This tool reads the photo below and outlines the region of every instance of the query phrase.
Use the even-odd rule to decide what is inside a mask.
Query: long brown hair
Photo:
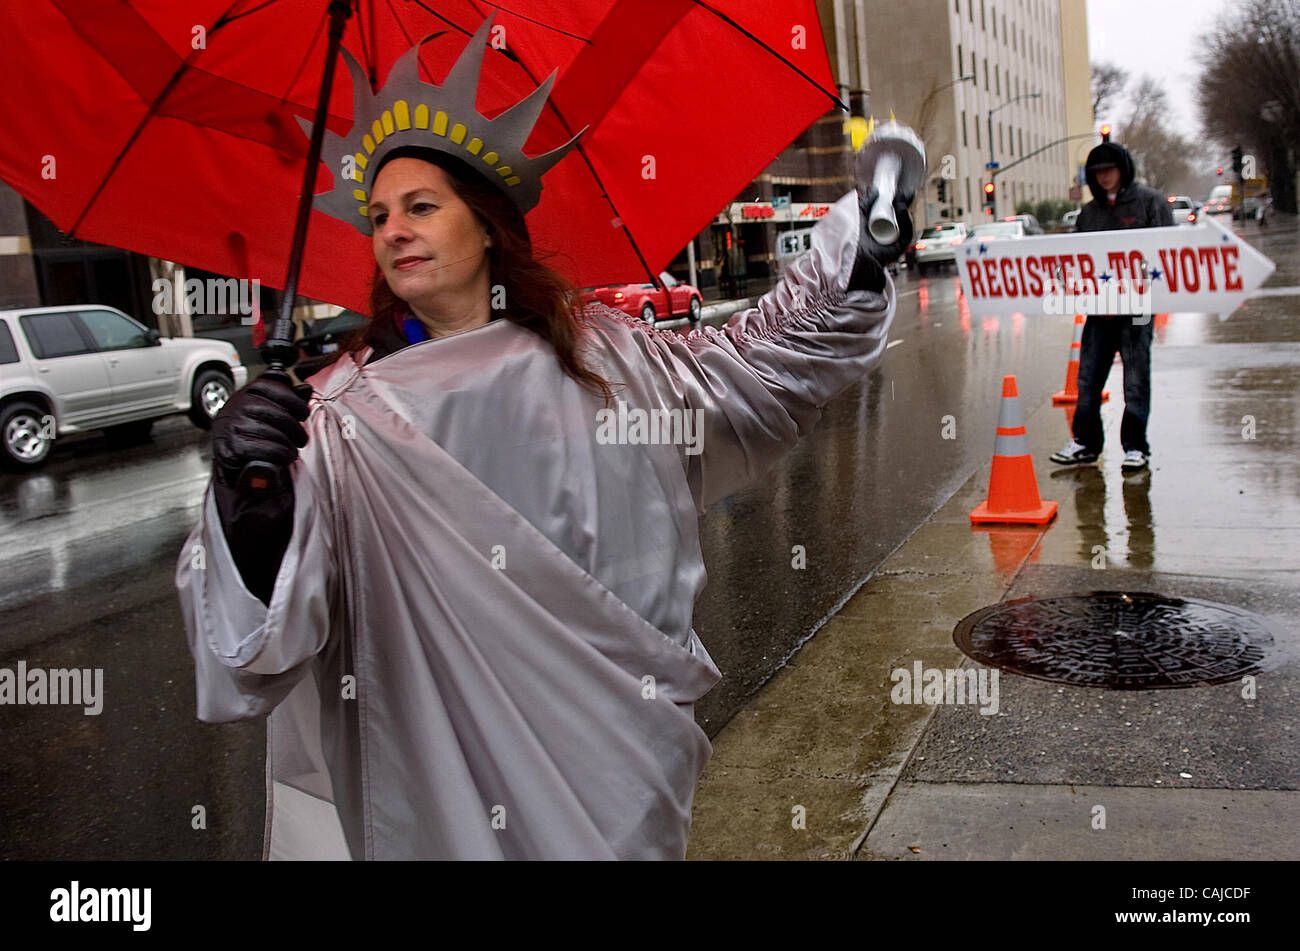
[[[570,281],[535,257],[523,215],[509,197],[458,159],[429,149],[408,147],[394,150],[385,160],[405,155],[417,157],[443,168],[456,195],[471,209],[493,239],[487,251],[494,300],[499,288],[504,290],[505,309],[501,316],[537,334],[550,344],[564,373],[584,388],[608,401],[612,398],[611,384],[585,365],[577,352],[585,327],[579,292]],[[343,341],[343,351],[359,351],[368,344],[371,329],[392,321],[395,310],[406,305],[390,289],[380,267],[376,264],[370,295],[371,322]]]

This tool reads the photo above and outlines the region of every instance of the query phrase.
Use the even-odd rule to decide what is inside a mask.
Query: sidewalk
[[[972,530],[967,514],[987,495],[988,464],[903,544],[714,740],[714,754],[696,795],[689,859],[1294,859],[1300,856],[1297,633],[1300,629],[1300,376],[1300,296],[1253,299],[1226,323],[1208,315],[1175,314],[1158,334],[1153,353],[1152,472],[1135,477],[1119,473],[1122,370],[1114,368],[1103,413],[1108,445],[1098,466],[1054,472],[1047,458],[1069,436],[1063,408],[1023,405],[1041,495],[1060,502],[1058,517],[1045,529]],[[1277,648],[1248,700],[1239,681],[1208,687],[1136,691],[1066,686],[1001,672],[998,712],[982,716],[978,706],[891,703],[892,670],[977,666],[953,644],[953,629],[964,616],[1005,599],[1124,590],[1206,599],[1253,611],[1270,624]],[[1297,284],[1295,264],[1280,261],[1272,284]],[[1095,828],[1098,805],[1105,810],[1105,829]],[[1254,419],[1254,439],[1245,438],[1247,416]]]

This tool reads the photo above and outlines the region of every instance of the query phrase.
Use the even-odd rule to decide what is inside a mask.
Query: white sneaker
[[[1148,468],[1148,456],[1141,451],[1135,450],[1131,450],[1126,452],[1121,465],[1121,470],[1125,472],[1136,472]]]
[[[1082,444],[1072,438],[1062,449],[1050,457],[1052,462],[1062,465],[1088,464],[1097,461],[1098,453],[1091,452]]]

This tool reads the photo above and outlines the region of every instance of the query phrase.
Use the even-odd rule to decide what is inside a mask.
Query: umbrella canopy
[[[395,61],[422,38],[420,80],[439,85],[487,15],[494,17],[476,106],[490,118],[525,98],[555,69],[559,73],[546,106],[524,149],[531,156],[557,148],[586,126],[578,146],[545,175],[540,203],[527,216],[535,248],[579,286],[650,279],[787,144],[835,102],[814,0],[512,0],[507,9],[465,0],[356,0],[343,42],[377,90]],[[0,144],[0,175],[69,235],[282,287],[309,142],[294,117],[312,119],[326,52],[325,0],[152,0],[34,0],[0,5],[3,140]],[[311,218],[298,293],[365,312],[374,262],[369,240],[346,223],[316,211]],[[335,73],[327,129],[341,136],[352,126],[353,95],[347,69]],[[336,170],[320,165],[314,192],[332,189]]]

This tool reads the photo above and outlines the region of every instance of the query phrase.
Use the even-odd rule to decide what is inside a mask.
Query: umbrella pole
[[[293,381],[286,371],[297,361],[297,349],[293,341],[292,315],[313,197],[316,172],[319,163],[335,66],[346,22],[351,15],[350,0],[330,0],[328,11],[330,19],[325,67],[317,104],[281,305],[270,335],[260,352],[268,367],[261,377],[292,385]],[[243,466],[237,485],[240,492],[248,497],[279,491],[287,478],[281,467],[265,461],[252,461]]]
[[[280,309],[270,334],[260,353],[268,366],[268,373],[274,372],[286,378],[283,372],[297,361],[297,349],[293,341],[292,315],[312,204],[316,173],[320,159],[333,77],[344,30],[351,13],[351,3],[347,0],[329,0],[328,11],[330,20],[323,78],[319,92],[293,237]]]

